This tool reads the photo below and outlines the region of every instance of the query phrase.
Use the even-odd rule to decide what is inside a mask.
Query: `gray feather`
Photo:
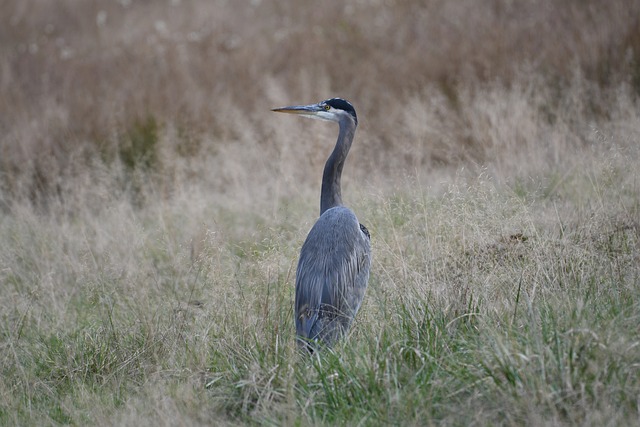
[[[298,265],[296,279],[296,324],[297,334],[304,339],[321,341],[328,345],[332,344],[347,331],[360,307],[366,291],[371,261],[371,254],[369,238],[361,229],[358,221],[354,214],[347,207],[339,206],[327,210],[318,220],[310,232],[302,248]]]

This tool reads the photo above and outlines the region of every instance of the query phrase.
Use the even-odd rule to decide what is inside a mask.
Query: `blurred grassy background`
[[[0,51],[2,66],[0,84],[0,186],[4,206],[11,197],[39,199],[60,195],[61,182],[100,162],[110,166],[117,160],[127,169],[144,168],[169,187],[180,162],[190,163],[189,170],[196,171],[193,161],[243,163],[219,167],[208,179],[213,188],[238,193],[238,174],[251,167],[246,151],[261,150],[261,159],[275,164],[288,144],[305,154],[309,129],[296,127],[297,141],[286,139],[277,129],[297,125],[270,115],[269,108],[291,103],[307,103],[337,95],[352,100],[362,118],[352,176],[381,183],[407,171],[508,162],[530,142],[537,157],[552,149],[561,154],[566,145],[580,151],[593,128],[601,128],[629,104],[620,105],[619,90],[634,103],[640,93],[640,3],[621,0],[584,0],[516,2],[503,0],[326,2],[226,1],[112,1],[78,2],[71,0],[48,2],[9,0],[3,2]],[[499,141],[485,129],[496,120],[519,120],[518,113],[535,122]],[[575,141],[556,141],[543,129],[562,121]],[[291,181],[311,185],[318,180],[285,167],[281,174],[296,177]],[[500,108],[502,92],[526,109],[515,113],[511,101],[494,117],[490,108]],[[321,165],[324,150],[308,161]],[[200,173],[186,173],[186,179],[202,179]]]

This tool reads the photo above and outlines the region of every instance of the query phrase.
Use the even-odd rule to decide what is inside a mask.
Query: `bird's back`
[[[304,339],[320,341],[330,345],[346,332],[359,308],[365,293],[369,275],[370,263],[370,245],[368,232],[362,228],[353,212],[346,207],[338,206],[325,211],[318,220],[309,233],[301,251],[296,277],[296,324],[297,334]]]

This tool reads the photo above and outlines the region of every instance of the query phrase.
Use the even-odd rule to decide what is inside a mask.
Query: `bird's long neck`
[[[356,124],[350,119],[344,119],[339,122],[339,135],[333,151],[327,161],[324,168],[321,193],[321,197],[320,216],[327,210],[333,207],[342,205],[340,181],[345,160],[351,147],[355,132]]]

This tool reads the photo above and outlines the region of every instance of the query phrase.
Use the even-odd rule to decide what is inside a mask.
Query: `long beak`
[[[296,106],[290,106],[272,109],[272,111],[277,112],[295,114],[307,116],[315,116],[319,112],[324,110],[317,104],[310,104],[312,105]]]

